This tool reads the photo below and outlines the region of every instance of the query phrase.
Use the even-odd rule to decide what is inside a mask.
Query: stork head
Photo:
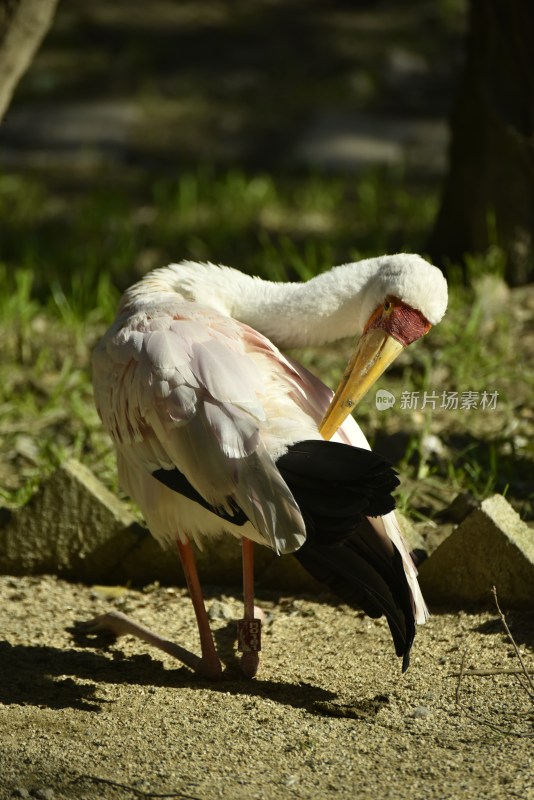
[[[372,260],[376,265],[363,292],[366,322],[352,357],[320,427],[321,433],[326,439],[330,438],[382,374],[404,348],[424,335],[443,317],[447,306],[447,283],[441,271],[418,255],[408,254],[397,254]]]

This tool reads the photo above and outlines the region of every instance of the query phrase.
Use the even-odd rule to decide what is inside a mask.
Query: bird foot
[[[118,611],[113,611],[86,621],[78,621],[69,630],[78,641],[94,637],[94,641],[97,646],[105,643],[109,643],[124,635],[131,635],[165,652],[207,679],[218,680],[222,675],[222,667],[216,652],[213,647],[213,652],[205,652],[201,658],[181,646],[162,637]],[[211,646],[207,645],[203,649],[212,651]]]
[[[122,613],[113,611],[93,618],[89,620],[83,621],[78,620],[68,629],[76,639],[86,639],[89,637],[95,637],[95,640],[104,640],[113,641],[124,635],[132,633],[131,627],[136,624]]]
[[[196,673],[207,679],[216,681],[222,678],[223,671],[221,663],[218,657],[216,656],[212,658],[201,657],[199,665],[195,669]]]
[[[242,655],[240,662],[240,670],[245,677],[252,680],[257,674],[260,666],[260,656],[258,652],[247,652]]]

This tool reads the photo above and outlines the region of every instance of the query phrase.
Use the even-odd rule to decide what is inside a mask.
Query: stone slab
[[[144,536],[143,531],[125,505],[103,486],[90,470],[76,460],[68,460],[44,482],[37,492],[24,507],[11,512],[7,521],[0,530],[0,570],[13,574],[51,573],[86,581],[104,580],[127,555],[131,548]]]
[[[491,589],[495,585],[502,606],[532,608],[534,601],[534,532],[519,516],[502,495],[495,495],[483,501],[478,508],[470,513],[437,548],[428,559],[420,565],[419,574],[422,591],[429,603],[451,605],[486,604],[492,602]]]

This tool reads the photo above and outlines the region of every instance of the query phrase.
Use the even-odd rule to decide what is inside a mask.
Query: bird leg
[[[200,638],[202,654],[200,658],[186,649],[164,638],[120,612],[115,611],[104,614],[85,622],[77,621],[70,630],[76,638],[85,638],[91,636],[116,639],[124,635],[131,635],[165,652],[200,674],[211,679],[219,679],[222,674],[222,667],[216,651],[212,634],[209,625],[193,553],[189,543],[185,544],[178,542],[178,550],[195,612]]]
[[[206,677],[212,679],[219,679],[222,674],[222,667],[216,649],[205,606],[193,552],[189,541],[185,544],[178,540],[177,545],[185,576],[195,613],[198,627],[202,654],[199,665],[195,669]]]
[[[131,635],[167,653],[195,671],[202,672],[202,666],[201,659],[186,649],[164,638],[120,612],[112,611],[87,621],[78,621],[69,629],[76,639],[85,639],[89,636],[101,637],[107,639],[115,639],[125,635]]]
[[[255,677],[259,668],[260,660],[259,652],[261,648],[261,612],[254,607],[254,587],[253,542],[247,538],[242,537],[242,546],[243,583],[244,605],[244,619],[238,621],[238,648],[243,654],[241,658],[240,667],[244,675],[249,678]]]

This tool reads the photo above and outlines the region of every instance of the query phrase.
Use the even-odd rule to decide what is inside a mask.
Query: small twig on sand
[[[178,791],[167,793],[159,793],[148,791],[143,791],[132,786],[108,779],[87,774],[81,774],[72,780],[71,783],[76,783],[85,780],[108,785],[112,787],[125,790],[131,792],[140,797],[147,798],[176,798],[179,800],[200,800],[200,798]]]
[[[481,724],[502,735],[513,735],[522,738],[534,738],[534,733],[518,732],[493,722],[470,711],[462,701],[460,697],[462,682],[465,676],[489,676],[505,674],[512,674],[526,677],[529,685],[533,689],[533,694],[521,683],[531,701],[534,700],[534,684],[525,665],[518,648],[509,628],[504,615],[500,608],[495,587],[493,587],[493,594],[498,612],[506,632],[513,645],[521,666],[521,670],[513,669],[498,669],[482,670],[466,668],[466,663],[468,648],[464,651],[458,672],[453,675],[457,677],[455,693],[455,703],[469,719]],[[531,715],[532,711],[515,713],[514,716]]]
[[[485,670],[472,668],[465,669],[465,674],[470,676],[486,677],[500,675],[523,675],[525,670],[521,669],[499,668]],[[450,673],[450,677],[457,677],[461,674],[458,672]],[[534,670],[529,671],[534,675]]]
[[[534,701],[534,683],[525,665],[520,651],[515,641],[507,623],[505,616],[502,611],[499,604],[497,594],[496,587],[492,586],[492,592],[497,610],[499,614],[501,621],[510,640],[520,663],[522,673],[526,678],[532,692],[531,695],[529,692],[530,699]]]
[[[456,704],[467,717],[478,724],[482,724],[499,734],[504,735],[514,735],[523,738],[532,738],[534,734],[526,733],[516,732],[477,715],[469,710],[460,698],[460,692],[462,681],[465,674],[470,675],[474,672],[465,669],[465,664],[468,652],[467,647],[463,654],[459,672],[455,673],[458,677],[455,693],[455,700]]]
[[[461,659],[460,669],[457,674],[458,678],[455,691],[455,700],[456,704],[468,718],[478,723],[482,722],[489,727],[497,732],[502,733],[501,727],[487,720],[482,720],[469,710],[460,699],[460,691],[463,677],[466,671],[465,666],[468,652],[468,648],[466,647]]]
[[[456,686],[455,695],[455,701],[458,706],[464,708],[460,700],[460,690],[462,681],[465,671],[465,664],[468,652],[468,648],[466,647],[461,660],[460,669],[458,673],[458,678]]]

